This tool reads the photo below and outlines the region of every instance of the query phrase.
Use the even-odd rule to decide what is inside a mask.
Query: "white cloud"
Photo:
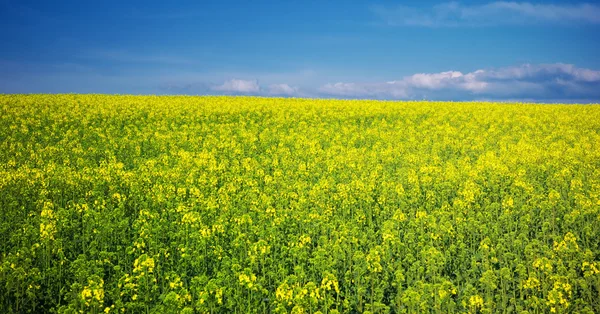
[[[257,80],[252,80],[230,79],[232,80],[225,81],[222,85],[214,86],[210,89],[216,91],[228,93],[259,93],[261,90]]]
[[[535,24],[551,23],[556,24],[600,24],[600,6],[586,3],[570,4],[536,4],[528,2],[515,2],[498,1],[475,5],[463,5],[457,2],[447,2],[427,8],[420,8],[401,5],[392,7],[386,6],[371,6],[371,11],[384,21],[387,25],[394,26],[450,27],[455,26],[479,26]]]
[[[297,95],[299,90],[298,87],[294,87],[287,84],[270,84],[268,88],[268,94],[271,95],[283,95],[288,96]]]
[[[449,71],[437,73],[418,73],[395,81],[375,83],[361,83],[343,82],[326,84],[319,89],[321,93],[332,96],[404,99],[408,98],[469,99],[476,97],[482,97],[502,99],[511,98],[564,99],[572,98],[583,99],[600,99],[600,72],[583,68],[578,68],[572,65],[558,63],[534,65],[526,64],[521,66],[493,69],[479,70],[464,74],[458,71]]]
[[[362,97],[383,98],[387,97],[396,98],[408,98],[409,96],[403,82],[392,81],[391,82],[379,83],[346,83],[340,82],[332,84],[327,84],[319,88],[319,92],[327,95],[349,97]]]
[[[488,85],[484,82],[477,81],[476,76],[481,72],[475,72],[464,75],[458,71],[449,71],[445,72],[429,74],[423,73],[415,74],[406,78],[402,81],[407,87],[429,89],[439,89],[451,87],[457,88],[465,90],[476,91],[483,89]]]

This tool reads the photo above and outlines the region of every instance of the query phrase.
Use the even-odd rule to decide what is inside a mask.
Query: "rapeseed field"
[[[600,313],[600,107],[596,105],[564,105],[299,99],[208,96],[0,95],[0,313]]]

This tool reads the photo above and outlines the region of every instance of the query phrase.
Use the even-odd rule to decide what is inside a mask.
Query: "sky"
[[[58,1],[0,0],[0,93],[66,93],[238,95],[388,99],[469,100],[565,102],[600,102],[600,3],[571,1],[522,2],[486,1],[292,1],[134,1]]]

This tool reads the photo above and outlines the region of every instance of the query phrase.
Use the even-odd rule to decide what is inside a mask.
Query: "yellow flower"
[[[82,290],[81,295],[82,299],[85,300],[92,297],[92,291],[87,287]]]
[[[579,250],[579,247],[577,243],[577,239],[571,232],[567,232],[567,234],[566,234],[561,242],[554,242],[553,250],[559,252],[572,250],[570,251],[575,251]]]
[[[483,306],[483,299],[481,296],[477,295],[473,296],[472,295],[469,299],[469,303],[471,307],[478,308],[482,308]]]

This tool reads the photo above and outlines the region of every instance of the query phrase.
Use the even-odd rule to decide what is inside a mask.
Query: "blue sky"
[[[174,4],[164,1],[52,1],[0,0],[0,34],[4,42],[0,54],[0,93],[98,93],[143,94],[241,94],[275,96],[397,99],[577,101],[598,102],[600,97],[600,5],[591,2],[555,1],[536,2],[352,1],[179,1]]]

